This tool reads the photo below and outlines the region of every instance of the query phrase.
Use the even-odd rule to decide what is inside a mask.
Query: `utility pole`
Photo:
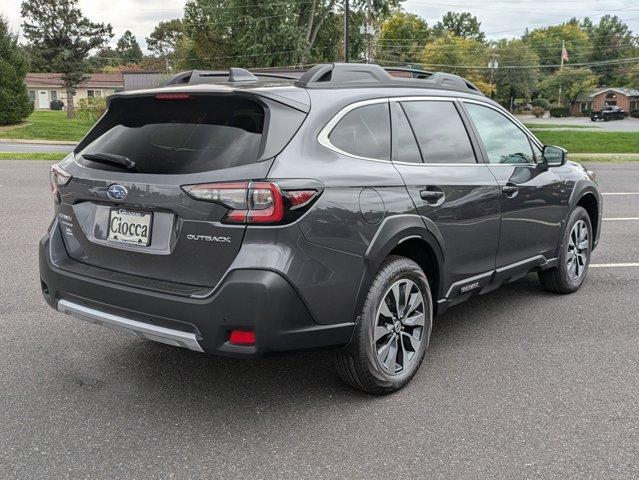
[[[367,13],[366,24],[368,45],[367,54],[367,63],[370,63],[372,60],[372,39],[373,35],[372,33],[373,29],[372,22],[372,0],[367,0]]]
[[[564,55],[565,49],[565,40],[562,40],[561,58],[560,63],[560,72],[563,68],[564,64],[564,60],[565,54]],[[561,83],[560,82],[558,97],[558,107],[561,107],[562,87]]]
[[[350,24],[349,19],[350,9],[349,0],[344,0],[344,62],[349,64],[349,32]]]

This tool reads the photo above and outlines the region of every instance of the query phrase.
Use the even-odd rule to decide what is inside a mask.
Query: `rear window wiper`
[[[127,157],[115,154],[105,153],[97,153],[93,154],[89,153],[81,154],[84,159],[94,162],[107,164],[117,166],[123,167],[127,169],[133,169],[135,166],[135,162]]]

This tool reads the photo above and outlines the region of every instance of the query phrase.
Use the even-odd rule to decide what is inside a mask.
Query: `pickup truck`
[[[595,122],[599,120],[607,121],[614,120],[623,120],[626,115],[625,111],[621,108],[617,106],[605,106],[599,111],[591,111],[591,121]]]

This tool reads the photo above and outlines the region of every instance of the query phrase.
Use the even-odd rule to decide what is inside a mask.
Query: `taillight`
[[[318,194],[318,189],[300,189],[282,190],[278,184],[273,182],[226,182],[183,186],[184,191],[194,199],[215,202],[229,208],[229,213],[223,218],[223,223],[238,224],[274,224],[287,223],[288,220],[292,221],[302,213],[303,207],[308,206]]]
[[[63,186],[67,185],[71,179],[72,175],[65,171],[59,165],[55,164],[50,167],[50,186],[54,200],[59,204],[61,200],[59,188]]]

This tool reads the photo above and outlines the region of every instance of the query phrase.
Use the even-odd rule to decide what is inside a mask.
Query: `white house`
[[[63,86],[60,73],[27,73],[26,82],[30,100],[34,102],[34,107],[39,110],[50,109],[50,103],[54,100],[61,100],[65,106],[67,105],[66,92]],[[121,73],[114,73],[112,74],[91,74],[88,79],[77,87],[74,97],[74,103],[80,99],[90,97],[105,97],[123,89],[124,81]]]

